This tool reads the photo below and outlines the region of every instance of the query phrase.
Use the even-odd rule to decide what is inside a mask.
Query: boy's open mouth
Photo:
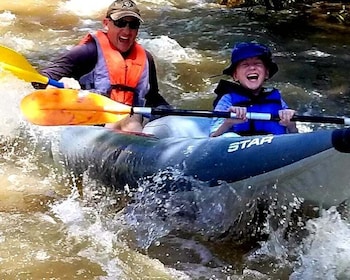
[[[259,75],[257,74],[249,74],[248,76],[247,74],[247,79],[251,81],[252,80],[258,80]]]

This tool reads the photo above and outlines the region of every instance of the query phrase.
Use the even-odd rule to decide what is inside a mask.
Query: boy
[[[210,131],[210,136],[213,137],[219,136],[227,132],[234,132],[243,135],[298,133],[295,122],[290,121],[295,112],[289,108],[282,98],[280,91],[274,88],[270,89],[263,87],[264,82],[275,74],[278,70],[277,64],[272,61],[271,52],[268,47],[262,44],[254,43],[239,43],[234,46],[231,58],[231,65],[223,71],[223,74],[231,75],[235,83],[231,83],[226,93],[220,98],[215,107],[215,111],[228,111],[236,113],[237,117],[233,119],[223,119],[219,118],[213,119]],[[280,121],[269,121],[249,120],[245,117],[247,112],[252,112],[276,114],[280,117]]]

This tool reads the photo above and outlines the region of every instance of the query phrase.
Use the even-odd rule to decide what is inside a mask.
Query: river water
[[[80,186],[54,162],[48,141],[58,136],[55,128],[38,127],[27,123],[23,118],[19,109],[20,99],[33,90],[30,84],[7,73],[0,72],[1,95],[0,110],[1,157],[0,162],[0,279],[249,279],[350,279],[350,231],[348,222],[333,208],[323,212],[321,217],[310,219],[305,226],[311,234],[299,241],[285,240],[279,230],[271,230],[268,240],[242,246],[236,243],[205,240],[194,236],[172,233],[164,221],[153,219],[151,210],[140,206],[122,208],[123,200],[109,195],[103,187],[83,177],[83,197]],[[284,21],[267,25],[259,22],[259,17],[250,17],[245,9],[229,9],[204,0],[151,0],[139,2],[145,21],[140,30],[139,41],[154,54],[158,70],[160,91],[177,108],[210,109],[214,98],[213,89],[221,77],[210,78],[220,73],[228,63],[233,41],[256,40],[271,45],[280,70],[270,82],[281,89],[290,106],[303,113],[334,115],[350,115],[348,74],[350,70],[350,38],[342,30],[316,29],[304,27],[302,21],[288,27]],[[84,34],[101,26],[101,20],[110,1],[73,0],[69,1],[17,0],[10,1],[0,0],[0,43],[22,54],[37,68],[45,66],[50,59],[77,43]],[[297,124],[302,131],[317,129],[322,125]]]

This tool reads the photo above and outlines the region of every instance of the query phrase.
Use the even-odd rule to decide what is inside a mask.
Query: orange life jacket
[[[138,83],[145,68],[147,60],[147,56],[145,51],[139,44],[135,42],[127,56],[123,57],[120,52],[116,50],[107,37],[107,34],[101,31],[98,31],[93,34],[89,34],[81,40],[80,44],[86,43],[92,40],[96,41],[98,53],[98,60],[93,72],[93,83],[95,88],[115,101],[129,105],[133,105]]]

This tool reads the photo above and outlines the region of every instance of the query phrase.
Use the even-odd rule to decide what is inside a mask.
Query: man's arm
[[[75,46],[70,50],[52,61],[49,66],[45,68],[40,70],[40,73],[50,78],[55,80],[59,80],[64,77],[69,77],[78,80],[80,79],[80,77],[90,72],[94,67],[97,61],[97,48],[95,42],[92,42],[82,45]],[[34,88],[44,88],[47,86],[39,83],[32,83]]]

